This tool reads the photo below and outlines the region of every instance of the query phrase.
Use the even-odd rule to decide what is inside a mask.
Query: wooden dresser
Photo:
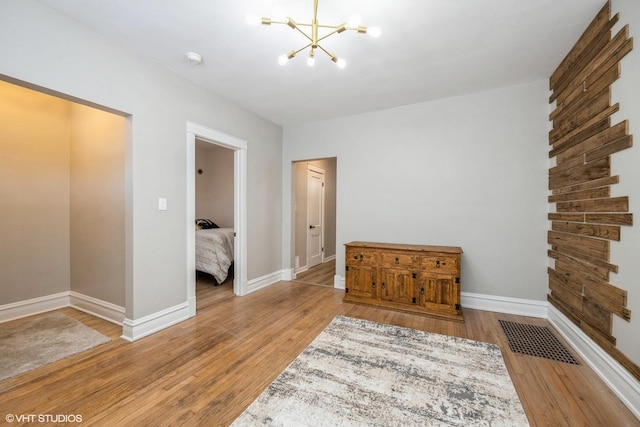
[[[345,285],[346,291],[344,301],[377,306],[391,309],[464,322],[460,305],[460,274],[462,249],[458,247],[362,242],[346,243],[345,274]]]

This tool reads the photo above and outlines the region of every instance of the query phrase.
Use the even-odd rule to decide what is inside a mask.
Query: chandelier
[[[345,60],[336,56],[325,49],[319,42],[333,35],[341,33],[345,31],[355,31],[361,34],[367,34],[375,38],[381,35],[381,28],[376,26],[369,27],[361,26],[359,20],[359,16],[354,16],[350,20],[339,25],[330,25],[320,24],[317,19],[318,0],[314,0],[313,18],[311,23],[298,23],[289,17],[281,21],[268,18],[261,18],[252,15],[247,17],[247,21],[251,24],[258,25],[284,24],[301,33],[310,42],[301,48],[278,57],[278,64],[284,65],[299,53],[309,48],[309,53],[307,59],[307,64],[312,67],[315,63],[315,53],[318,49],[326,53],[331,60],[340,68],[344,68],[347,65]],[[319,29],[325,29],[329,32],[319,37]]]

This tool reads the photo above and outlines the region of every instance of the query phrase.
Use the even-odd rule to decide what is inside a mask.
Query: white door
[[[307,267],[310,268],[323,262],[323,248],[324,194],[324,170],[308,165],[307,186]]]

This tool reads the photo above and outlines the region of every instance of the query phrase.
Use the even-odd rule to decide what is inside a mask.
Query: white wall
[[[302,158],[337,157],[337,274],[344,275],[344,243],[354,240],[461,246],[463,251],[462,291],[545,301],[547,291],[547,227],[548,113],[548,81],[539,82],[338,119],[286,127],[284,134],[284,164]],[[290,242],[291,219],[287,214],[283,224],[284,242]],[[284,189],[291,188],[289,170],[283,173]],[[284,191],[284,211],[290,209],[290,192]],[[286,243],[283,250],[285,262],[291,262],[291,254]]]
[[[33,0],[3,0],[0,4],[0,74],[130,114],[129,137],[125,151],[126,184],[126,318],[135,320],[187,302],[186,221],[186,122],[191,121],[248,141],[247,223],[248,243],[248,278],[252,279],[281,270],[281,211],[282,129],[277,126],[141,57],[128,49],[109,41],[78,23]],[[158,197],[168,198],[168,211],[157,211]]]
[[[640,49],[637,45],[622,61],[622,77],[613,85],[612,103],[620,102],[620,111],[613,117],[612,124],[628,118],[630,127],[630,133],[634,135],[634,147],[612,155],[612,175],[620,175],[620,184],[612,186],[612,196],[630,196],[630,210],[634,215],[634,223],[632,227],[622,226],[621,242],[611,242],[611,262],[619,266],[619,273],[611,275],[610,280],[612,284],[628,291],[627,307],[632,311],[630,323],[614,316],[614,329],[613,334],[617,339],[617,347],[637,365],[640,365],[640,341],[639,337],[640,323],[640,233],[640,149],[637,145],[640,137],[640,77]],[[612,0],[612,14],[620,13],[620,21],[614,29],[614,34],[624,25],[629,24],[630,36],[637,40],[640,36],[640,3],[636,0]]]

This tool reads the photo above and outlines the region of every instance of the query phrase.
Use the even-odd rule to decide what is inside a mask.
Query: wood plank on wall
[[[593,213],[606,212],[610,213],[619,212],[628,212],[629,208],[629,200],[627,196],[623,196],[619,197],[596,199],[563,202],[556,203],[556,210],[559,212],[589,212]]]
[[[633,136],[629,134],[629,122],[625,120],[612,126],[610,117],[621,108],[617,103],[611,105],[611,85],[620,78],[623,70],[620,62],[633,48],[633,39],[629,37],[629,28],[626,24],[612,37],[611,30],[620,18],[619,14],[610,19],[611,8],[609,0],[593,20],[550,78],[551,95],[548,102],[556,104],[549,116],[553,128],[549,131],[549,158],[555,160],[554,166],[549,168],[550,229],[548,233],[548,255],[554,265],[548,269],[549,287],[548,301],[562,312],[614,358],[640,380],[640,368],[616,348],[617,342],[612,333],[614,315],[629,322],[632,313],[627,307],[627,291],[609,283],[609,272],[618,272],[618,266],[610,261],[610,241],[620,241],[623,226],[633,225],[633,215],[629,210],[629,198],[625,196],[612,197],[611,186],[620,183],[620,175],[611,176],[612,155],[633,146]]]
[[[550,78],[550,84],[549,89],[552,90],[558,86],[560,81],[566,78],[567,73],[571,70],[578,59],[582,54],[593,42],[607,25],[610,21],[611,7],[608,1],[601,9],[557,68],[552,74]]]
[[[573,91],[567,95],[565,99],[560,102],[558,100],[556,107],[549,117],[553,122],[554,128],[558,122],[583,106],[591,99],[594,93],[598,93],[605,88],[608,87],[618,79],[621,75],[621,65],[617,63],[603,73],[599,69],[587,77],[583,83],[582,87],[575,87]]]
[[[620,226],[609,226],[597,224],[585,224],[569,222],[562,222],[554,221],[552,224],[552,230],[567,233],[595,237],[617,241],[620,241]]]
[[[596,179],[608,177],[610,176],[610,158],[606,158],[602,159],[582,165],[574,167],[556,174],[550,175],[549,180],[549,189],[553,190],[558,188],[572,186]]]
[[[605,261],[609,261],[609,241],[601,239],[598,239],[575,235],[567,233],[563,233],[552,231],[548,231],[548,243],[553,246],[568,249],[573,252],[579,253]]]
[[[608,127],[595,135],[580,142],[572,147],[565,150],[556,156],[557,162],[562,163],[571,159],[580,157],[581,155],[597,149],[609,143],[620,139],[628,135],[628,121],[626,120],[611,127]]]
[[[583,86],[587,76],[597,71],[598,69],[606,71],[605,67],[608,65],[613,66],[613,64],[609,59],[616,58],[621,54],[630,51],[633,45],[633,39],[629,39],[628,34],[628,25],[622,28],[607,44],[603,49],[599,51],[597,56],[590,62],[571,80],[567,80],[558,91],[554,91],[552,97],[552,101],[557,99],[561,101],[565,97],[569,94],[578,86]]]

